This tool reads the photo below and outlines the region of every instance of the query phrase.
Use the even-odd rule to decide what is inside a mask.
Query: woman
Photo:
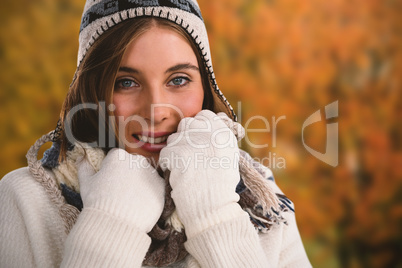
[[[237,122],[232,108],[217,87],[212,68],[206,31],[197,2],[191,1],[86,1],[80,32],[78,67],[62,110],[61,119],[56,130],[38,140],[27,154],[29,167],[11,172],[0,181],[0,264],[6,267],[130,267],[153,266],[176,267],[310,267],[298,233],[291,202],[283,195],[274,182],[270,170],[252,161],[248,154],[238,149],[236,141],[242,138],[244,130]],[[36,154],[42,143],[52,140],[54,144],[41,161],[36,161]]]

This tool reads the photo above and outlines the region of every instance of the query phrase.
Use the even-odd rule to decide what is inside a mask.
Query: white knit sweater
[[[57,208],[49,199],[43,188],[30,174],[27,168],[21,168],[6,175],[0,182],[0,267],[58,267],[63,263],[67,267],[139,267],[149,247],[151,240],[147,234],[141,232],[124,222],[119,221],[100,211],[88,210],[84,208],[71,232],[67,235],[64,230],[64,225]],[[249,228],[251,224],[248,217],[242,217],[211,227],[200,234],[188,240],[185,244],[186,249],[191,254],[183,261],[170,267],[251,267],[252,258],[259,258],[258,254],[263,254],[268,261],[270,267],[311,267],[307,257],[298,231],[293,212],[284,212],[283,216],[287,219],[288,225],[282,224],[272,226],[271,230],[266,233],[256,233],[253,228]],[[71,248],[65,243],[73,243],[80,248]]]

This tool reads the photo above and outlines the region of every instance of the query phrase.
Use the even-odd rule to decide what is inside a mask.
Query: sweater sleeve
[[[137,229],[130,224],[123,222],[108,214],[95,209],[84,209],[77,220],[66,241],[63,261],[61,267],[140,267],[151,242],[150,237],[146,234]]]
[[[247,216],[239,218],[217,225],[213,226],[196,236],[188,240],[185,245],[188,252],[194,257],[201,267],[279,267],[304,268],[311,267],[302,243],[297,227],[293,212],[284,212],[287,221],[287,225],[282,223],[274,226],[266,233],[257,233]]]
[[[188,240],[185,244],[187,250],[197,261],[201,267],[226,267],[230,268],[237,267],[248,267],[252,268],[263,267],[273,267],[266,257],[259,240],[258,234],[250,222],[248,215],[246,213],[242,216],[216,225],[209,228]]]
[[[268,232],[264,233],[257,233],[247,214],[242,217],[236,218],[211,227],[205,230],[196,236],[191,238],[186,242],[185,246],[188,252],[194,257],[201,267],[287,267],[306,268],[311,266],[305,251],[297,226],[294,211],[283,212],[282,216],[286,219],[287,223],[274,224]],[[277,193],[283,193],[273,181],[271,181],[272,186]]]
[[[63,221],[60,216],[57,207],[52,203],[41,185],[33,179],[27,168],[22,168],[6,175],[0,182],[0,267],[59,267],[62,262],[62,267],[140,267],[151,242],[150,237],[129,224],[117,220],[109,215],[97,210],[84,209],[79,216],[75,225],[68,235],[65,233]]]
[[[61,263],[63,244],[66,236],[61,218],[59,217],[57,208],[50,202],[42,186],[32,178],[27,168],[21,168],[6,175],[0,182],[0,267],[57,267]]]

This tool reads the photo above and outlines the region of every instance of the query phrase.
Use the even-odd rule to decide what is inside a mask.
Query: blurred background
[[[311,263],[316,267],[402,267],[402,80],[402,2],[394,0],[264,0],[198,0],[209,34],[215,72],[219,86],[234,107],[242,124],[249,123],[248,128],[266,128],[266,122],[249,118],[266,118],[270,125],[270,131],[249,133],[248,140],[262,148],[243,142],[242,147],[272,168],[278,184],[290,199],[294,200],[299,229]],[[0,12],[0,126],[0,177],[18,167],[26,166],[25,154],[35,140],[55,127],[62,104],[75,70],[80,19],[84,1],[70,0],[3,0]],[[302,141],[303,131],[305,145],[325,154],[326,123],[339,123],[339,164],[335,167],[322,162],[307,151]],[[324,107],[338,100],[338,117],[302,128],[304,121],[318,109],[325,119]]]

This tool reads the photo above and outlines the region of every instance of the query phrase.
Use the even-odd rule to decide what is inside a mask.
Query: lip
[[[140,135],[147,136],[151,137],[156,138],[163,136],[169,135],[173,133],[174,132],[155,132],[145,131],[141,131],[143,132],[132,133],[132,135]]]
[[[134,135],[141,135],[156,138],[169,135],[173,133],[174,132],[151,132],[143,131],[145,132],[134,133],[131,135],[138,147],[142,149],[151,153],[157,153],[161,151],[167,144],[167,142],[166,141],[158,144],[154,144],[146,142],[141,141],[134,137]]]

